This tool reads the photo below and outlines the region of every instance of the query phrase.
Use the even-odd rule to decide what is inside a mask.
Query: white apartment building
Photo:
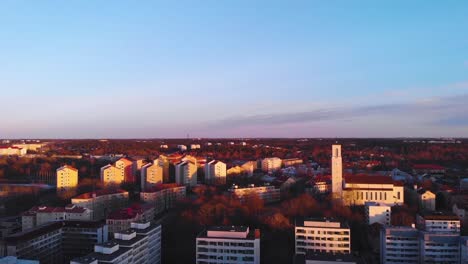
[[[205,164],[205,183],[214,184],[225,184],[226,182],[226,174],[227,176],[226,168],[226,164],[220,161],[216,160],[213,160]]]
[[[163,183],[163,168],[158,161],[159,160],[155,160],[153,163],[149,163],[145,165],[141,168],[141,189],[144,190],[148,188],[154,187],[155,185]]]
[[[435,263],[456,264],[460,263],[460,235],[455,233],[427,232],[420,232],[420,263]]]
[[[182,185],[193,187],[197,184],[197,166],[195,161],[194,163],[191,159],[187,159],[180,162],[176,164],[175,169],[175,173],[176,183]]]
[[[151,264],[161,264],[161,238],[162,230],[161,225],[153,224],[148,221],[141,221],[139,222],[135,222],[131,223],[131,229],[136,232],[137,235],[145,236],[148,238],[148,242],[146,245],[148,253],[145,258],[146,263]]]
[[[201,145],[199,144],[191,144],[190,147],[191,150],[200,149],[201,147]]]
[[[391,223],[391,208],[389,205],[381,204],[374,202],[367,202],[366,201],[365,206],[366,224],[371,225],[375,223],[378,223],[385,226],[389,226]]]
[[[304,254],[309,251],[314,252],[318,252],[342,254],[350,253],[350,246],[351,242],[350,237],[350,229],[347,224],[328,218],[319,218],[315,219],[311,218],[309,219],[297,219],[295,229],[295,244],[296,254]]]
[[[241,226],[219,226],[209,228],[198,235],[196,239],[196,264],[213,264],[217,263],[236,264],[260,264],[260,230],[250,230],[249,227]]]
[[[243,188],[239,188],[237,185],[233,185],[228,191],[232,197],[238,198],[241,202],[243,202],[250,197],[248,196],[256,195],[266,203],[276,202],[280,200],[280,189],[273,186],[266,185],[266,186],[256,186],[252,184],[247,187]]]
[[[145,258],[149,255],[148,248],[148,237],[143,235],[139,235],[133,230],[129,229],[127,230],[114,233],[114,241],[118,243],[121,248],[129,248],[132,253],[132,263],[137,264],[150,264],[146,262],[147,258]]]
[[[381,230],[380,241],[380,264],[396,264],[407,263],[418,264],[420,259],[419,248],[419,231],[413,227],[397,226],[386,226]]]
[[[64,207],[56,207],[38,206],[34,207],[22,214],[22,230],[24,231],[46,223],[67,220],[71,220],[88,221],[92,220],[92,210],[71,204]]]
[[[155,214],[157,214],[174,207],[176,203],[186,197],[186,186],[180,186],[176,184],[163,184],[155,186],[151,189],[144,192],[140,192],[140,200],[147,203],[152,204],[155,208]]]
[[[104,243],[96,244],[94,248],[94,252],[84,257],[77,259],[73,259],[74,263],[86,264],[90,264],[95,262],[78,262],[80,261],[92,260],[91,261],[97,260],[99,264],[130,264],[134,263],[133,260],[132,249],[128,247],[121,247],[115,240]]]
[[[263,159],[261,163],[262,171],[269,173],[272,173],[281,169],[282,164],[282,160],[281,159],[276,157],[271,157],[273,158],[267,158]]]
[[[71,166],[66,165],[61,167],[56,170],[56,181],[57,191],[59,191],[70,188],[76,188],[78,184],[78,170],[75,168]]]
[[[92,220],[104,220],[109,213],[127,206],[128,202],[128,192],[121,190],[115,191],[102,190],[94,192],[82,194],[71,199],[72,204],[92,210]]]
[[[178,145],[177,148],[181,151],[187,151],[187,146],[185,145]]]
[[[419,229],[431,232],[446,232],[460,234],[460,219],[456,215],[448,213],[436,212],[430,212],[426,213],[424,212],[417,215],[416,219],[417,225]]]

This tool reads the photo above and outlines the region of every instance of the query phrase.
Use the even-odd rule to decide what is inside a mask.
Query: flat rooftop
[[[295,222],[297,227],[312,227],[333,228],[349,228],[349,226],[346,222],[333,218],[324,217],[310,218],[298,217]]]
[[[252,240],[259,236],[254,229],[250,229],[246,226],[214,226],[208,228],[199,234],[196,238],[215,238],[238,239],[243,239]]]

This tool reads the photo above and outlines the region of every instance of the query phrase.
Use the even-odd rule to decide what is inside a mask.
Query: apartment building
[[[366,202],[365,205],[365,210],[366,222],[369,226],[375,223],[378,223],[382,225],[387,225],[387,226],[391,224],[391,206],[374,202]]]
[[[56,181],[57,191],[60,191],[65,190],[71,188],[76,188],[78,184],[78,170],[75,168],[71,166],[66,165],[61,167],[56,170]]]
[[[121,190],[112,191],[110,190],[100,190],[95,192],[87,193],[82,194],[71,199],[72,204],[92,210],[92,220],[101,220],[105,219],[108,214],[119,209],[126,207],[128,203],[128,192]]]
[[[261,161],[262,172],[263,171],[267,173],[272,173],[281,169],[282,164],[282,160],[281,159],[276,157],[271,157],[273,158],[266,158]]]
[[[0,264],[39,264],[41,263],[37,260],[33,260],[19,259],[16,257],[12,256],[8,256],[6,257],[0,258]]]
[[[357,261],[355,257],[351,254],[340,254],[324,253],[308,252],[305,254],[295,254],[293,264],[331,264],[335,263],[344,264],[356,264],[362,262]]]
[[[0,147],[0,156],[22,156],[27,154],[27,149],[25,148],[11,146],[9,147]]]
[[[131,223],[131,229],[115,232],[113,240],[108,242],[95,245],[94,252],[80,258],[73,259],[70,263],[74,263],[78,264],[87,263],[94,264],[97,260],[97,263],[109,263],[122,264],[126,263],[137,264],[157,264],[161,263],[161,226],[145,221]]]
[[[170,162],[167,156],[163,155],[160,155],[157,159],[157,163],[158,163],[161,168],[162,166],[163,172],[163,183],[169,183],[170,181],[170,172],[169,170],[170,166]]]
[[[260,264],[260,230],[250,230],[249,227],[241,226],[218,226],[216,227],[211,227],[199,234],[196,239],[196,264],[226,263],[233,264],[239,263],[246,264]]]
[[[419,231],[413,227],[399,226],[386,226],[381,229],[380,242],[380,264],[396,264],[407,263],[418,264],[420,260],[419,247]]]
[[[205,183],[208,184],[225,184],[226,182],[226,174],[227,176],[226,168],[226,164],[218,160],[213,160],[205,164]]]
[[[131,252],[132,256],[132,263],[137,264],[142,264],[147,263],[145,258],[149,255],[148,246],[148,237],[144,235],[138,235],[134,230],[128,229],[128,230],[116,232],[114,234],[114,241],[118,243],[121,248],[129,248]]]
[[[446,232],[460,234],[460,221],[459,217],[454,214],[450,212],[422,212],[416,216],[417,227],[422,230],[432,232]]]
[[[280,200],[280,189],[273,186],[266,185],[264,186],[256,186],[252,184],[247,187],[243,188],[239,188],[237,185],[233,185],[228,191],[231,197],[234,197],[242,202],[243,202],[247,199],[253,195],[256,195],[266,203],[276,202]]]
[[[100,222],[84,221],[59,221],[41,225],[23,232],[17,233],[6,237],[4,241],[4,252],[6,256],[14,256],[19,258],[39,260],[42,263],[61,263],[68,262],[71,258],[85,255],[91,252],[94,244],[107,241],[108,230],[106,225]]]
[[[89,221],[92,220],[92,210],[71,204],[64,207],[56,207],[38,206],[34,207],[27,211],[22,214],[22,230],[24,231],[46,223],[58,221],[69,220]]]
[[[164,169],[161,165],[158,160],[155,160],[151,163],[149,163],[145,165],[141,168],[141,190],[145,190],[145,189],[153,187],[158,184],[162,184],[163,182],[163,175]]]
[[[122,174],[121,170],[119,169],[115,166],[111,164],[110,164],[101,168],[100,173],[101,182],[106,186],[111,185],[119,185],[124,182],[125,177]]]
[[[197,163],[190,159],[186,159],[176,164],[175,169],[175,173],[176,183],[178,184],[187,186],[192,187],[196,185],[197,183]]]
[[[186,195],[186,187],[175,184],[160,184],[144,192],[140,192],[140,200],[147,203],[152,204],[155,208],[155,213],[157,214],[174,207],[177,201],[185,199]]]
[[[318,252],[338,254],[346,254],[350,253],[350,240],[350,227],[345,223],[329,218],[310,218],[306,219],[297,219],[295,227],[295,242],[296,254],[304,254],[309,251],[314,252]]]
[[[23,259],[31,259],[38,260],[42,263],[59,264],[63,263],[63,256],[61,248],[62,244],[62,234],[61,230],[62,224],[61,222],[55,222],[51,223],[45,224],[26,231],[10,235],[4,239],[4,256],[12,256]]]
[[[461,264],[468,264],[468,236],[462,236],[464,237],[460,237],[460,243],[461,249],[460,247],[461,253]]]
[[[136,232],[137,235],[145,236],[148,237],[147,250],[148,254],[146,256],[146,263],[151,264],[161,264],[161,238],[162,230],[161,225],[155,224],[148,221],[138,221],[131,223],[131,229]]]
[[[115,166],[119,171],[120,175],[120,178],[124,178],[124,182],[133,183],[135,182],[134,168],[133,161],[130,160],[126,158],[121,158],[115,162]]]
[[[89,264],[93,264],[97,261],[98,264],[134,264],[133,260],[132,249],[128,247],[122,247],[114,240],[107,242],[94,245],[94,252],[84,257],[72,260],[70,263]]]
[[[113,233],[122,231],[130,228],[132,222],[141,221],[150,221],[154,220],[155,214],[155,209],[154,205],[150,204],[135,204],[130,207],[118,210],[113,212],[109,214],[106,220],[106,224],[107,224],[109,228],[109,232]]]
[[[428,232],[423,231],[419,233],[420,237],[420,259],[421,263],[437,263],[452,264],[456,264],[460,263],[460,235],[456,233]]]

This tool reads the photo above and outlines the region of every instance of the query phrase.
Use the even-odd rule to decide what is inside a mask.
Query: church
[[[344,205],[363,205],[367,202],[376,202],[380,204],[393,205],[399,205],[404,203],[404,185],[396,182],[389,176],[366,176],[354,175],[343,178],[343,166],[341,152],[341,145],[332,145],[332,197],[343,202]]]

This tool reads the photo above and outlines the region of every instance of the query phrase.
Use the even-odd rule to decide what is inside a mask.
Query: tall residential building
[[[216,184],[225,184],[226,182],[226,164],[220,161],[216,160],[212,160],[205,165],[205,183]]]
[[[418,264],[420,259],[419,248],[419,231],[413,227],[395,226],[387,226],[381,229],[380,242],[380,264],[394,264],[407,263]]]
[[[177,202],[182,200],[186,198],[186,186],[182,186],[175,184],[160,184],[150,189],[140,193],[140,200],[147,203],[152,204],[155,208],[155,213],[158,214],[166,210],[173,208]]]
[[[209,228],[198,235],[196,239],[196,264],[226,263],[233,264],[260,264],[260,230],[250,230],[249,227],[241,226],[219,226]]]
[[[131,223],[131,229],[136,232],[137,235],[145,236],[148,237],[148,242],[146,246],[148,254],[144,257],[147,264],[161,264],[161,240],[162,230],[161,225],[155,224],[148,221],[138,221]]]
[[[115,162],[115,167],[119,169],[120,171],[120,177],[124,179],[124,182],[130,183],[134,183],[135,182],[135,178],[133,166],[133,162],[130,160],[126,158],[121,158]]]
[[[437,263],[452,264],[456,264],[460,263],[460,235],[455,233],[429,232],[420,232],[420,263]]]
[[[180,161],[177,165],[176,163],[175,169],[176,173],[175,172],[176,183],[182,185],[193,187],[197,184],[197,167],[196,163],[191,160]]]
[[[92,220],[104,220],[109,213],[122,208],[126,207],[128,203],[128,192],[122,190],[114,191],[101,190],[99,191],[82,194],[71,199],[72,204],[92,210]]]
[[[311,218],[307,219],[297,219],[295,229],[295,242],[296,254],[304,254],[309,251],[316,252],[324,252],[338,254],[349,254],[351,249],[350,228],[346,223],[341,222],[328,218]]]
[[[105,186],[110,185],[119,185],[124,182],[124,177],[121,172],[122,171],[113,165],[109,164],[101,168],[100,173],[101,181]]]
[[[56,181],[57,191],[63,190],[64,189],[73,188],[77,187],[78,183],[78,170],[75,168],[71,166],[66,165],[61,167],[56,170]]]
[[[387,226],[391,224],[391,206],[374,202],[366,202],[365,205],[365,210],[366,222],[369,226],[375,223],[378,223],[382,225],[387,225]]]
[[[169,183],[170,181],[170,169],[169,171],[170,166],[170,162],[167,156],[163,155],[160,155],[157,160],[159,166],[163,168],[163,183]]]
[[[149,163],[145,165],[141,168],[141,190],[145,190],[145,189],[154,187],[158,184],[162,184],[163,182],[163,168],[158,161],[159,160],[155,160],[153,163]]]
[[[343,184],[343,171],[341,145],[332,145],[332,195],[333,199],[341,199],[343,196],[342,192]]]
[[[468,264],[468,236],[464,236],[460,238],[461,252],[461,264]]]
[[[266,158],[261,161],[261,166],[263,171],[268,173],[272,173],[281,169],[282,161],[281,159],[276,157],[271,157],[273,158]]]
[[[71,264],[93,264],[97,263],[128,264],[157,264],[161,263],[161,225],[152,224],[149,222],[136,222],[131,224],[131,229],[126,230],[114,233],[114,240],[108,242],[95,245],[94,252],[83,257],[72,260]]]
[[[58,207],[38,206],[34,207],[27,211],[22,214],[22,230],[24,231],[46,223],[67,220],[73,220],[88,221],[92,220],[92,210],[71,204],[64,207]]]
[[[104,185],[119,185],[125,182],[134,183],[135,181],[134,169],[133,162],[126,158],[121,158],[112,165],[112,163],[101,168],[100,174],[101,180]]]

